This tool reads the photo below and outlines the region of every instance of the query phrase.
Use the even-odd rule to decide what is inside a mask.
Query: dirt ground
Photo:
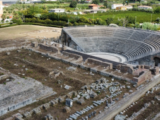
[[[43,37],[48,38],[56,38],[60,36],[61,32],[61,28],[49,27],[40,26],[32,25],[18,25],[20,26],[15,26],[11,27],[3,28],[0,29],[0,41],[3,40],[12,40],[16,39],[14,40],[24,39],[28,40],[28,39],[45,38]]]
[[[76,71],[68,71],[67,68],[71,65],[52,59],[50,59],[34,52],[27,50],[21,49],[21,51],[17,53],[17,50],[11,51],[10,55],[8,55],[4,52],[0,53],[0,67],[2,67],[6,69],[15,74],[19,75],[19,76],[24,78],[26,77],[30,77],[35,79],[41,82],[45,85],[51,87],[57,94],[46,99],[42,100],[15,111],[7,114],[2,117],[0,117],[0,120],[12,115],[18,112],[22,113],[25,111],[31,110],[32,109],[53,99],[59,96],[64,95],[70,92],[76,90],[74,91],[80,90],[81,87],[85,85],[90,84],[94,82],[98,79],[102,77],[104,77],[98,74],[92,75],[89,74],[89,71],[78,68],[77,69]],[[42,114],[37,116],[38,115],[34,115],[32,118],[26,119],[29,120],[41,120],[45,115],[49,113],[53,116],[59,118],[59,120],[63,120],[76,111],[86,107],[86,106],[91,105],[94,100],[99,100],[109,94],[108,89],[107,92],[103,92],[95,99],[86,100],[86,104],[84,105],[80,105],[76,103],[75,102],[73,106],[71,109],[71,113],[64,113],[63,110],[65,103],[58,104],[58,105],[47,110],[43,110]],[[63,71],[64,75],[61,75],[57,78],[50,78],[49,75],[50,71],[55,70]],[[68,90],[64,90],[66,89],[59,87],[64,84],[69,85],[73,88]],[[105,103],[100,106],[94,109],[98,111],[103,110],[106,105]],[[122,85],[126,84],[127,83],[123,81],[119,81]],[[57,82],[58,80],[62,80],[62,84],[58,84]],[[130,90],[124,89],[123,88],[123,93],[127,92]],[[107,78],[110,82],[111,80],[112,79],[107,77]],[[118,97],[122,98],[122,95],[118,96]],[[132,84],[131,86],[133,90],[136,89],[132,87]],[[16,63],[19,66],[15,66]],[[89,113],[85,114],[86,115]]]

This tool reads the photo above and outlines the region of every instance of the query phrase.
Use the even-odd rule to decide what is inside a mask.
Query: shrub
[[[155,8],[154,13],[160,13],[160,7],[156,7],[158,8]]]
[[[52,24],[52,21],[50,19],[46,19],[45,22],[47,24]]]
[[[14,19],[16,18],[12,19],[13,22],[18,24],[19,25],[23,24],[22,23],[22,19]]]
[[[93,2],[91,3],[95,4],[99,4],[101,2],[98,0],[93,0]]]
[[[70,7],[72,8],[76,8],[77,4],[77,1],[73,0],[72,2],[71,0]]]
[[[36,18],[32,18],[31,22],[33,22],[33,23],[37,21],[37,19]]]

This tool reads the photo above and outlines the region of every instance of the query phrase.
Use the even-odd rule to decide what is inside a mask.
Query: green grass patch
[[[123,18],[127,16],[134,17],[136,18],[136,22],[142,23],[145,22],[151,22],[151,20],[154,21],[159,17],[160,17],[160,14],[154,14],[145,12],[137,11],[119,11],[115,12],[111,11],[113,12],[98,13],[93,15],[94,14],[91,14],[79,15],[79,17],[85,16],[84,17],[93,19],[94,16],[94,20],[96,18],[100,18],[104,20],[106,20],[108,18],[112,18],[117,20]]]

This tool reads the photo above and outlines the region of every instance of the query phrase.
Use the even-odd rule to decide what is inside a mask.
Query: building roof
[[[153,8],[150,6],[144,6],[142,5],[137,7],[144,7]]]
[[[123,4],[112,4],[115,5],[122,5],[123,7]]]
[[[126,5],[126,7],[132,7],[132,5]]]

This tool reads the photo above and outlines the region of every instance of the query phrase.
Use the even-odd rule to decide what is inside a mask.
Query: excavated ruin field
[[[80,90],[82,86],[87,85],[93,83],[98,79],[104,77],[98,74],[91,75],[89,71],[79,68],[78,67],[76,71],[70,71],[66,69],[71,66],[71,65],[43,56],[40,54],[27,50],[22,49],[18,51],[16,50],[12,51],[11,50],[9,55],[8,55],[4,52],[0,53],[0,67],[1,67],[10,71],[10,72],[20,76],[24,78],[29,77],[33,78],[39,81],[45,85],[51,87],[57,94],[55,95],[39,101],[37,102],[15,111],[7,114],[1,117],[0,116],[0,120],[8,117],[18,112],[20,113],[24,113],[26,111],[32,110],[32,109],[53,99],[59,96],[64,95],[70,92],[71,91],[76,91]],[[85,100],[86,103],[84,105],[80,105],[76,103],[74,103],[70,113],[64,113],[63,110],[65,103],[61,103],[55,106],[56,107],[51,107],[47,110],[43,110],[42,114],[40,115],[33,115],[32,118],[26,119],[27,120],[40,120],[46,115],[49,113],[53,116],[59,118],[59,120],[63,120],[67,118],[70,115],[76,112],[76,111],[86,107],[86,106],[91,105],[94,100],[99,100],[107,95],[111,95],[110,94],[107,89],[107,91],[101,92],[95,99]],[[64,75],[61,75],[55,79],[56,78],[51,78],[49,77],[49,73],[54,70],[58,70],[64,73]],[[120,99],[122,99],[123,94],[127,92],[132,89],[134,92],[135,88],[131,85],[133,84],[127,84],[131,86],[131,89],[123,89],[122,94],[118,96],[120,101]],[[97,114],[99,110],[103,110],[107,103],[103,103],[103,104],[99,106],[92,110],[97,110]],[[68,90],[64,89],[64,84],[71,86],[72,88]],[[122,84],[120,85],[126,85],[126,82],[116,80]],[[62,84],[57,83],[58,79],[62,81]],[[106,77],[107,80],[111,81],[112,78],[108,78]],[[82,116],[89,114],[87,113]],[[4,82],[0,83],[0,84],[4,84],[2,83]]]
[[[18,47],[26,45],[27,45],[31,42],[27,41],[27,42],[23,39],[24,40],[18,39],[16,40],[1,40],[0,43],[0,48],[13,47]]]
[[[160,89],[158,90],[153,93],[146,96],[145,95],[140,98],[137,102],[137,104],[132,107],[125,112],[125,115],[128,115],[130,117],[134,112],[138,112],[143,106],[144,108],[144,104],[147,103],[148,103],[152,101],[156,102],[153,104],[152,102],[151,104],[146,110],[139,115],[137,116],[136,120],[146,120],[144,119],[151,120],[153,118],[154,118],[155,115],[159,113],[160,109],[160,101],[156,100],[155,97],[156,95],[160,95]]]

